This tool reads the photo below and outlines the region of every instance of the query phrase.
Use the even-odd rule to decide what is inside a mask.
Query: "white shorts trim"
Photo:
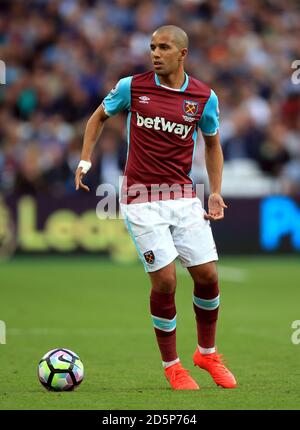
[[[165,260],[160,263],[161,264],[157,264],[153,267],[149,267],[151,266],[146,265],[145,270],[147,272],[154,272],[159,270],[167,266],[171,263],[178,257],[178,253],[176,252],[169,260]]]
[[[215,252],[199,260],[191,261],[187,264],[181,262],[182,266],[186,268],[187,268],[199,265],[204,264],[211,262],[218,261],[218,256],[217,252]]]

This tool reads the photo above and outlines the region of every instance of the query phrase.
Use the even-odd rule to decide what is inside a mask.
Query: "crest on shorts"
[[[188,100],[184,100],[183,105],[183,109],[185,114],[189,116],[194,116],[198,113],[199,107],[199,103],[197,102]]]
[[[143,254],[145,259],[148,264],[154,264],[155,258],[154,254],[152,250],[151,250],[149,251],[148,251]]]

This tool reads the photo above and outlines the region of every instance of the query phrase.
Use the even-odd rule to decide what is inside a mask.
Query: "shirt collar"
[[[181,88],[180,89],[176,89],[163,85],[160,83],[158,75],[155,72],[155,81],[156,85],[161,86],[168,89],[175,91],[177,91],[184,92],[186,89],[188,85],[189,81],[189,76],[185,73],[184,72],[185,78],[185,80]]]

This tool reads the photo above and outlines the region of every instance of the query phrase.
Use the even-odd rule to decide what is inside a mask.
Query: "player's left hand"
[[[217,193],[213,193],[209,195],[208,202],[208,213],[205,212],[204,218],[207,220],[215,221],[220,220],[224,218],[224,209],[228,206],[225,204],[221,195]]]

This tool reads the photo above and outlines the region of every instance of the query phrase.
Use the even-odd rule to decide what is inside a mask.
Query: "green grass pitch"
[[[177,307],[177,329],[178,351],[183,364],[201,386],[201,391],[174,392],[170,389],[163,373],[149,313],[149,282],[141,264],[123,265],[96,258],[59,257],[55,258],[17,258],[0,265],[0,319],[6,323],[6,344],[0,344],[0,409],[103,409],[147,410],[254,409],[299,409],[300,389],[300,344],[292,344],[292,322],[300,319],[300,257],[246,258],[221,258],[219,266],[221,293],[221,307],[218,325],[217,344],[220,353],[225,355],[227,364],[237,378],[239,386],[236,390],[225,390],[215,385],[210,376],[192,365],[192,356],[196,343],[195,323],[192,305],[192,282],[183,270],[178,268]],[[65,347],[73,350],[79,354],[85,366],[85,379],[76,391],[63,393],[47,392],[37,380],[37,364],[42,355],[55,347]]]

